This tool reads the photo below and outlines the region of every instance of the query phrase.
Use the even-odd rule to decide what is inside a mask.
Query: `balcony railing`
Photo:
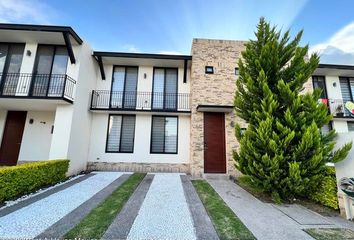
[[[345,106],[345,105],[348,101],[341,99],[320,99],[319,101],[328,106],[330,113],[335,117],[354,117],[354,114],[350,113],[350,112]]]
[[[33,98],[64,99],[72,102],[73,100],[74,86],[75,88],[76,81],[67,75],[65,74],[40,74],[18,73],[8,73],[6,74],[0,73],[0,97]]]
[[[190,112],[190,94],[186,93],[163,93],[141,92],[114,91],[104,90],[93,90],[91,98],[91,110],[119,110],[142,111],[152,111],[175,112]]]

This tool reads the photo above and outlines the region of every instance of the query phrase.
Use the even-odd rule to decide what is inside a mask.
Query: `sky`
[[[0,0],[0,22],[57,25],[71,26],[85,41],[89,42],[95,50],[108,51],[177,54],[190,54],[191,43],[193,38],[202,38],[244,40],[253,39],[257,23],[261,16],[284,31],[290,28],[293,35],[304,28],[302,44],[310,44],[310,53],[315,52],[320,53],[321,63],[328,63],[354,65],[354,0],[348,0],[188,0],[41,0]]]

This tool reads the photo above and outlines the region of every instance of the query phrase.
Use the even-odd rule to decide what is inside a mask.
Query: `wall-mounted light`
[[[336,82],[334,82],[333,85],[333,87],[336,87]]]
[[[31,56],[31,51],[29,50],[27,50],[26,53],[27,56]]]
[[[33,124],[34,120],[34,119],[31,118],[29,121],[29,124]]]
[[[148,78],[147,77],[147,74],[145,72],[144,74],[144,79]]]

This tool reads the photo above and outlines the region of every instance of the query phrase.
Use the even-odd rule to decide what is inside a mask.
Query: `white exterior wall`
[[[21,145],[19,156],[19,161],[28,161],[49,160],[49,153],[51,145],[51,140],[52,136],[51,131],[52,127],[54,124],[54,112],[33,112],[27,112],[27,115]],[[30,119],[34,119],[32,124],[29,123]]]
[[[134,163],[138,162],[145,163],[173,163],[178,164],[185,163],[189,163],[190,147],[190,116],[178,116],[178,154],[150,154],[151,123],[152,115],[150,114],[137,114],[136,119],[134,141],[134,153],[105,153],[108,122],[109,113],[97,113],[93,115],[91,138],[89,150],[89,156],[88,161],[105,162],[119,162]],[[164,115],[162,113],[158,115]]]

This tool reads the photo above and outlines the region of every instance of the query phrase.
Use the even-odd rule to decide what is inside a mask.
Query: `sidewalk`
[[[208,179],[208,181],[228,205],[255,236],[258,240],[281,239],[293,240],[304,239],[314,239],[301,229],[310,228],[353,228],[354,224],[348,221],[342,221],[337,218],[329,217],[324,217],[304,207],[295,204],[293,205],[278,205],[262,202],[230,180]]]

